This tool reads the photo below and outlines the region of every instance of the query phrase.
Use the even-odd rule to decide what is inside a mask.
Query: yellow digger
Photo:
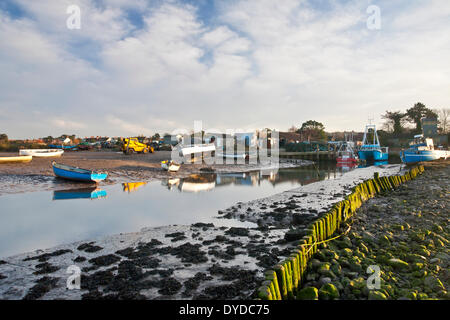
[[[124,154],[143,153],[152,153],[154,152],[154,148],[143,143],[139,142],[137,138],[125,138],[124,140],[123,138],[122,150]]]

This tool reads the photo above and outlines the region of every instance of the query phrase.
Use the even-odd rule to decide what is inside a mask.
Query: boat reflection
[[[53,200],[60,200],[81,199],[96,199],[103,198],[107,196],[107,191],[103,190],[96,187],[87,187],[83,188],[63,190],[57,190],[53,192]]]
[[[123,191],[126,192],[130,193],[135,191],[142,186],[147,184],[147,182],[130,182],[128,183],[122,183]]]
[[[356,169],[356,165],[348,164],[344,166],[334,166],[336,165],[313,167],[303,167],[290,169],[270,170],[258,171],[243,173],[209,173],[195,174],[183,179],[168,179],[162,180],[162,185],[166,186],[169,190],[177,190],[181,192],[192,192],[190,193],[210,191],[221,186],[236,185],[253,187],[258,186],[265,181],[274,186],[281,183],[291,182],[293,184],[297,184],[304,185],[327,179],[333,179],[339,176],[343,173]]]
[[[359,165],[356,163],[338,163],[337,162],[336,167],[341,169],[342,172],[348,172],[356,168]]]
[[[372,166],[376,166],[387,165],[389,164],[389,161],[373,161],[375,162],[368,163],[364,163],[359,165],[358,168],[364,168]]]

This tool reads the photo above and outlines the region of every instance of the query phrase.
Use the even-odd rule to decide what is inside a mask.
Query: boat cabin
[[[424,138],[423,134],[419,134],[421,135],[415,135],[413,140],[410,143],[410,147],[419,150],[434,150],[434,146],[433,139],[429,138]]]

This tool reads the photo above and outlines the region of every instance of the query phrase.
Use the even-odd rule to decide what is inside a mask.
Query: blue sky
[[[194,121],[201,120],[206,129],[248,129],[268,127],[283,130],[311,119],[323,122],[327,130],[362,130],[369,116],[381,125],[381,115],[387,110],[404,110],[419,101],[432,108],[448,108],[450,80],[450,2],[446,0],[387,1],[351,0],[226,0],[43,0],[39,1],[7,0],[0,3],[0,133],[6,132],[12,138],[34,137],[72,133],[82,136],[99,135],[130,135],[160,133],[192,128]],[[71,30],[66,27],[67,7],[74,4],[81,8],[81,30]],[[370,15],[366,11],[370,5],[377,5],[381,14],[381,28],[373,31],[366,26]]]

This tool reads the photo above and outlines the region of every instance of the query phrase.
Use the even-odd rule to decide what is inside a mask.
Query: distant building
[[[437,129],[438,126],[438,122],[436,118],[422,118],[421,120],[422,124],[422,128],[424,136],[425,137],[433,137],[437,135],[438,134]]]
[[[434,145],[441,146],[439,145],[444,145],[444,146],[448,145],[448,135],[439,135],[438,132],[438,120],[435,118],[423,118],[421,119],[422,125],[422,130],[424,137],[428,137],[433,139],[434,143]]]
[[[302,137],[301,134],[293,132],[279,132],[279,142],[281,147],[287,145],[285,144],[294,143],[299,143],[302,141]]]

